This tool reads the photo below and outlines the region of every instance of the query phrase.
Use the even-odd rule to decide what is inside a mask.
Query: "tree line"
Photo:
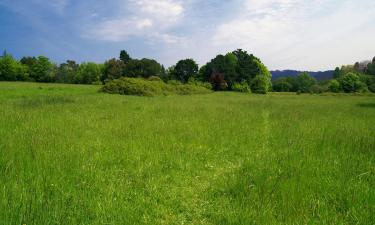
[[[271,89],[271,74],[263,63],[256,56],[239,49],[224,55],[218,55],[206,64],[199,68],[198,64],[192,59],[184,59],[179,61],[174,65],[165,70],[164,66],[155,60],[146,58],[140,59],[133,59],[124,49],[120,53],[119,58],[114,58],[102,63],[86,62],[79,64],[72,59],[58,65],[54,63],[48,58],[44,56],[34,57],[23,57],[18,61],[9,54],[5,52],[0,58],[0,81],[25,81],[54,83],[87,84],[104,84],[109,81],[123,77],[137,78],[148,78],[156,76],[166,82],[170,81],[174,82],[194,84],[198,82],[207,82],[211,83],[214,90],[231,90],[235,91],[265,93]]]
[[[347,93],[364,92],[375,92],[375,57],[370,61],[357,62],[353,65],[345,65],[340,68],[336,67],[333,74],[333,79],[327,80],[318,81],[307,73],[305,72],[300,74],[296,77],[281,77],[277,79],[272,82],[273,91],[280,92],[289,92],[312,93],[332,92],[336,93],[343,92]]]

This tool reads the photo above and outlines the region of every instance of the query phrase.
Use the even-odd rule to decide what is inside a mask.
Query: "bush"
[[[211,90],[212,88],[213,90],[212,84],[208,82],[204,82],[197,80],[193,77],[189,78],[189,79],[187,84],[192,85],[200,86]]]
[[[193,85],[173,84],[167,84],[162,81],[151,81],[141,78],[131,78],[121,77],[123,78],[113,80],[104,85],[101,90],[104,92],[114,94],[128,95],[147,96],[170,95],[176,94],[181,95],[197,94],[201,94],[210,93],[211,91],[203,87]]]
[[[368,91],[367,86],[366,84],[362,82],[357,74],[353,73],[347,73],[340,79],[340,83],[343,90],[348,93],[359,92],[366,92]]]
[[[316,84],[312,86],[311,85],[310,92],[316,94],[320,94],[327,91],[328,89],[329,88],[325,85],[322,85]]]
[[[163,80],[158,76],[149,76],[151,77],[147,78],[147,80],[152,81],[158,81],[163,82]]]
[[[375,83],[371,84],[368,88],[371,92],[375,93]]]
[[[235,83],[232,85],[232,89],[233,91],[247,93],[251,93],[251,91],[250,87],[247,82],[244,81],[240,83]]]
[[[261,75],[257,75],[251,82],[251,90],[255,93],[262,94],[266,94],[270,86],[269,82],[267,77]]]
[[[334,93],[336,93],[340,92],[341,88],[340,83],[335,79],[334,79],[330,81],[328,85],[329,90]]]

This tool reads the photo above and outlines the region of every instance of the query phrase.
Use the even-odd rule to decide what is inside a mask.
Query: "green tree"
[[[339,81],[335,79],[331,80],[330,79],[328,86],[329,90],[332,92],[337,93],[341,91],[341,87]]]
[[[131,59],[130,55],[126,52],[128,51],[122,50],[120,52],[120,60],[124,62],[124,64],[127,64]]]
[[[102,75],[101,80],[104,84],[105,83],[109,80],[112,80],[120,78],[122,76],[123,76],[125,65],[123,61],[119,60],[113,58],[109,60],[104,63],[103,75]]]
[[[60,65],[58,68],[56,78],[56,82],[61,83],[77,83],[76,79],[77,73],[79,66],[75,61],[71,60],[67,60],[65,63],[60,64]]]
[[[30,76],[34,81],[39,82],[54,82],[56,75],[56,67],[47,57],[43,56],[39,56],[38,58],[37,56],[36,62],[31,65],[29,69],[30,73]]]
[[[272,85],[271,79],[272,77],[271,73],[268,70],[258,59],[254,59],[256,66],[258,69],[258,73],[255,77],[251,82],[251,87],[253,92],[258,93],[265,94],[271,89]]]
[[[231,52],[236,56],[237,62],[236,70],[237,74],[237,78],[236,81],[240,82],[244,80],[246,80],[250,84],[251,80],[261,73],[261,68],[259,67],[261,63],[261,61],[253,55],[246,52],[241,49],[236,49],[238,50]]]
[[[77,73],[77,83],[86,84],[91,84],[99,82],[102,75],[102,71],[103,71],[102,67],[104,67],[102,65],[91,62],[85,62],[87,63],[82,63],[79,67]]]
[[[198,66],[196,62],[192,59],[183,59],[185,60],[180,60],[174,67],[172,74],[173,79],[175,79],[185,83],[192,77],[196,77],[198,72]]]
[[[161,76],[163,72],[163,68],[161,64],[154,60],[145,58],[140,60],[135,59],[131,60],[126,64],[124,68],[123,75],[127,77],[140,77],[147,78],[151,76]]]
[[[310,73],[304,72],[300,74],[299,74],[296,79],[296,87],[297,91],[304,93],[307,93],[311,91],[311,87],[317,83],[316,79],[313,77],[308,74]]]
[[[274,91],[279,92],[287,92],[292,91],[293,87],[293,86],[288,80],[286,77],[280,77],[274,81],[272,86]]]
[[[10,55],[5,52],[0,58],[0,80],[9,81],[24,81],[28,79],[28,77],[27,68],[22,64],[16,60]]]
[[[338,79],[340,77],[341,73],[340,68],[338,67],[336,67],[333,73],[333,77],[334,79]]]
[[[365,91],[367,89],[367,85],[360,81],[360,79],[358,75],[350,72],[350,73],[345,74],[340,80],[340,83],[342,88],[344,92],[349,93]]]
[[[372,60],[372,62],[368,64],[367,69],[367,73],[371,75],[374,75],[375,77],[375,56]]]

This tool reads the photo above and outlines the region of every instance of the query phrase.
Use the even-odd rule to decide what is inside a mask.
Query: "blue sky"
[[[271,69],[325,70],[344,64],[351,64],[357,61],[371,59],[375,56],[375,1],[369,0],[215,0],[90,0],[0,0],[0,50],[5,49],[16,57],[45,55],[58,63],[70,58],[79,62],[86,61],[102,62],[110,58],[117,57],[121,49],[126,49],[133,58],[154,58],[169,67],[180,59],[195,58],[199,64],[203,64],[218,54],[241,48],[256,55]]]

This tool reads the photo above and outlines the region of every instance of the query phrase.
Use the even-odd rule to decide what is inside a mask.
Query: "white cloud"
[[[354,43],[366,40],[369,45],[368,37],[375,38],[375,30],[361,30],[362,25],[375,22],[374,4],[363,4],[359,1],[355,2],[345,1],[341,2],[330,0],[314,0],[310,1],[296,0],[246,0],[242,12],[235,18],[217,26],[212,42],[214,46],[222,48],[242,48],[254,52],[274,68],[318,69],[328,69],[346,62],[340,48],[344,49],[349,59],[352,52],[361,57],[366,57],[364,52]],[[363,48],[368,48],[362,42]],[[375,50],[373,46],[371,51]]]
[[[132,37],[141,37],[158,38],[158,40],[167,43],[176,43],[179,39],[178,37],[168,33],[168,30],[178,24],[179,20],[182,19],[184,10],[182,3],[174,0],[131,0],[126,9],[133,12],[133,14],[129,16],[118,16],[118,18],[107,19],[91,26],[89,31],[86,31],[84,36],[105,41],[114,41],[116,42],[125,41]],[[126,11],[122,13],[126,15]]]

